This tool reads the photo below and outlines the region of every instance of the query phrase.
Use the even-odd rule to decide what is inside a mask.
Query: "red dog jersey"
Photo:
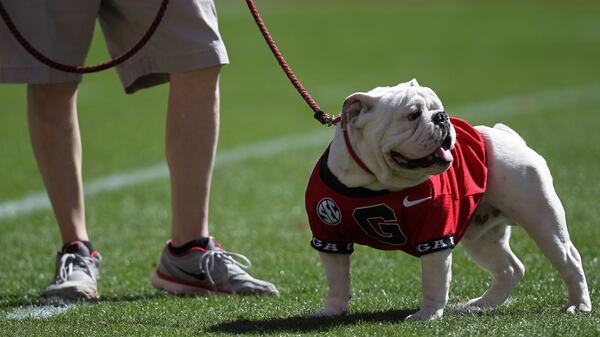
[[[354,242],[383,250],[402,250],[411,255],[418,256],[440,250],[453,248],[462,237],[485,191],[487,174],[485,147],[481,134],[465,121],[455,118],[451,118],[456,134],[456,143],[452,153],[454,160],[450,168],[442,174],[436,175],[420,185],[397,192],[383,191],[374,191],[363,188],[348,188],[339,181],[327,167],[328,149],[323,155],[312,172],[305,196],[306,208],[313,236],[311,246],[320,251],[331,253],[352,254]]]

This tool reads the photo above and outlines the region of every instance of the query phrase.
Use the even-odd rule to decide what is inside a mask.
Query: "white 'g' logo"
[[[320,219],[325,223],[329,225],[336,225],[340,223],[341,219],[341,211],[337,205],[332,199],[328,198],[324,198],[318,203],[317,208],[317,213]]]

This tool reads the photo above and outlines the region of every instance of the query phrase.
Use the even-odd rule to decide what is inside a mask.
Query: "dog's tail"
[[[507,133],[513,136],[514,136],[523,142],[523,144],[526,144],[525,140],[515,131],[506,125],[501,123],[498,123],[494,125],[493,128]]]

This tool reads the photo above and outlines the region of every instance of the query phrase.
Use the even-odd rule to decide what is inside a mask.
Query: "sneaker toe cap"
[[[260,280],[255,279],[251,280],[247,280],[239,284],[235,292],[238,294],[249,295],[271,295],[278,296],[279,292],[275,285],[271,283]]]

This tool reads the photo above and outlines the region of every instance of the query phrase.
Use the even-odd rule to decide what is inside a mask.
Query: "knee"
[[[170,74],[170,92],[167,129],[167,137],[173,136],[177,137],[176,133],[170,131],[175,129],[178,133],[181,129],[189,129],[204,133],[212,130],[218,128],[219,115],[220,111],[219,84],[219,76],[220,66],[217,66],[209,68],[196,70],[187,72],[175,73]],[[199,125],[209,130],[202,130],[196,129]]]
[[[27,87],[28,110],[31,115],[49,121],[55,121],[62,120],[73,112],[75,107],[78,83],[74,82],[66,83],[38,84],[29,84]]]
[[[174,91],[189,92],[195,92],[197,96],[198,91],[208,94],[214,92],[218,92],[218,86],[221,68],[222,68],[221,64],[207,68],[194,70],[190,71],[174,73],[170,73],[170,82],[171,86]]]
[[[77,91],[78,83],[74,82],[68,82],[66,83],[35,84],[29,84],[27,87],[28,93],[28,97],[34,100],[39,101],[39,100],[48,101],[69,99],[73,97]]]

